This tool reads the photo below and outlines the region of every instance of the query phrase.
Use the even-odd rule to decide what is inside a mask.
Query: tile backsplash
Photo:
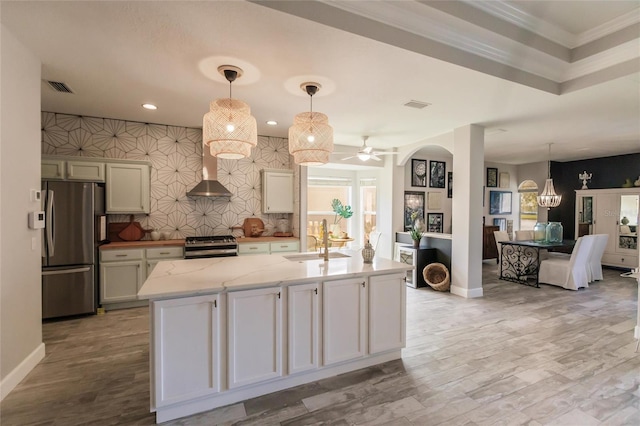
[[[46,155],[142,160],[150,161],[151,166],[150,214],[134,216],[145,229],[156,229],[163,232],[171,232],[173,238],[183,238],[187,236],[224,235],[231,233],[230,227],[241,225],[246,217],[260,217],[265,224],[265,235],[273,234],[278,218],[288,217],[294,234],[298,235],[296,226],[298,214],[290,215],[261,214],[261,189],[260,170],[265,168],[276,169],[294,169],[292,159],[288,152],[287,139],[274,137],[259,136],[257,145],[249,158],[234,160],[218,159],[218,179],[233,195],[230,199],[188,198],[185,193],[202,180],[202,129],[191,128],[46,112],[42,112],[42,153]],[[129,222],[129,215],[110,215],[109,222]],[[295,206],[299,205],[296,184]],[[242,232],[234,229],[233,235],[241,236]]]

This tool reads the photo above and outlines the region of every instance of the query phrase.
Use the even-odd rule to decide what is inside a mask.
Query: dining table
[[[540,250],[557,251],[569,254],[575,245],[576,241],[567,239],[560,242],[538,241],[531,240],[511,241],[500,241],[501,246],[500,279],[534,287],[539,288]]]

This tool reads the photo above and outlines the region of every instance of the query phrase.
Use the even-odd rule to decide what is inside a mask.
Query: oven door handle
[[[185,250],[185,258],[198,257],[216,257],[229,256],[233,256],[237,255],[237,249],[219,249],[217,250]]]

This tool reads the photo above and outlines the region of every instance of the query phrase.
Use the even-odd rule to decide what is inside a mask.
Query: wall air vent
[[[430,103],[414,100],[412,100],[408,102],[403,105],[405,106],[418,109],[422,109],[426,107],[431,105]]]
[[[73,94],[74,92],[65,84],[66,83],[53,81],[45,80],[50,87],[57,92],[65,93],[69,93]]]

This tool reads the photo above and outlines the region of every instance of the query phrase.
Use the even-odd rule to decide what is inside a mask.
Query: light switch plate
[[[30,194],[30,200],[33,202],[37,202],[41,201],[41,190],[31,189]]]

